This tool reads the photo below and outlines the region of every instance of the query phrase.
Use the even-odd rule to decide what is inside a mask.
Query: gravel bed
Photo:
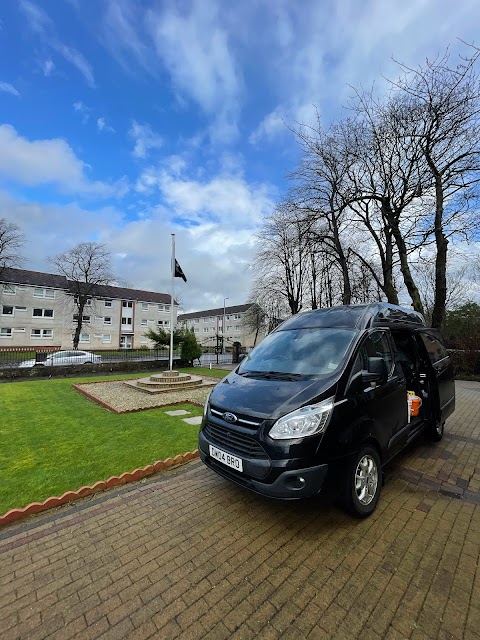
[[[202,404],[204,403],[213,386],[204,386],[197,388],[178,390],[180,391],[168,391],[157,394],[149,394],[124,384],[120,381],[112,381],[110,382],[101,382],[82,384],[76,385],[81,389],[85,391],[96,399],[106,403],[111,406],[117,411],[122,412],[132,410],[146,409],[156,407],[169,405],[181,402],[190,402]],[[204,382],[218,383],[221,379],[202,376]]]

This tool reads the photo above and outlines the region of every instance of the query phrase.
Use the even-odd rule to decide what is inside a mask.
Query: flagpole
[[[175,266],[175,234],[171,234],[172,238],[171,273],[171,308],[170,331],[170,339],[169,362],[169,370],[172,371],[173,369],[173,352],[174,314],[174,288]]]

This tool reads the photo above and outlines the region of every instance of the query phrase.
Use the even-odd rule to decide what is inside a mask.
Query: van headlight
[[[294,439],[314,435],[319,433],[323,433],[327,426],[334,406],[334,396],[317,404],[305,406],[290,413],[284,416],[277,421],[270,430],[269,435],[272,439]]]

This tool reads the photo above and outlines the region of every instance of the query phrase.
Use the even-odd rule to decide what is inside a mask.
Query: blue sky
[[[364,0],[247,0],[240,2],[211,0],[164,2],[132,0],[6,0],[0,4],[0,216],[19,224],[27,238],[25,269],[51,271],[47,258],[86,240],[105,242],[113,255],[114,271],[127,286],[169,292],[170,233],[176,233],[176,255],[189,281],[176,280],[176,293],[187,312],[221,305],[245,303],[249,291],[255,231],[288,187],[286,175],[294,169],[298,150],[288,126],[310,121],[316,107],[325,122],[339,116],[355,85],[386,87],[385,77],[395,78],[398,72],[392,57],[414,67],[450,46],[454,52],[462,47],[459,38],[474,43],[480,17],[478,0],[463,0],[455,5],[448,0]]]

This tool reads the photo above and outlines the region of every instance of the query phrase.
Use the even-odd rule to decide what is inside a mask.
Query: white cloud
[[[243,90],[243,77],[233,47],[233,33],[223,21],[225,13],[224,5],[214,0],[180,4],[158,5],[146,10],[131,0],[109,0],[103,19],[102,42],[121,65],[130,71],[135,63],[155,77],[159,77],[159,70],[163,67],[170,75],[172,87],[182,108],[190,101],[197,105],[209,119],[209,134],[212,139],[221,142],[230,141],[238,135],[237,122]]]
[[[217,6],[215,2],[192,4],[188,13],[182,15],[178,9],[174,9],[172,5],[162,12],[151,10],[147,13],[147,22],[158,54],[171,76],[174,86],[179,93],[197,103],[207,115],[215,116],[212,132],[218,139],[228,140],[236,135],[236,121],[243,84],[242,75],[232,50],[229,33],[221,22],[222,6]]]
[[[95,88],[95,81],[92,68],[91,66],[85,58],[79,51],[72,47],[67,46],[60,42],[56,41],[52,41],[51,46],[59,53],[63,56],[65,60],[72,64],[83,76],[87,84],[91,88]]]
[[[12,84],[5,82],[0,82],[0,91],[3,92],[10,94],[17,97],[21,97],[19,92]]]
[[[290,127],[300,122],[310,123],[317,107],[325,123],[338,116],[342,105],[347,106],[353,94],[352,86],[370,87],[375,80],[378,92],[387,88],[385,77],[395,79],[401,72],[392,57],[413,66],[423,63],[427,56],[432,58],[444,51],[447,46],[458,47],[458,38],[475,42],[478,11],[478,0],[466,0],[456,11],[448,0],[394,0],[389,3],[374,2],[356,3],[349,0],[333,2],[279,3],[278,19],[269,21],[268,28],[253,33],[250,46],[265,63],[261,73],[266,82],[265,92],[274,99],[250,135],[250,141],[255,144],[263,140],[271,140],[285,131],[277,120],[280,114]]]
[[[76,202],[62,205],[40,203],[16,198],[0,190],[0,207],[3,217],[19,226],[25,236],[27,243],[22,253],[26,259],[25,268],[42,271],[51,272],[52,267],[46,260],[47,256],[52,256],[77,244],[81,241],[100,241],[120,228],[123,222],[122,213],[111,207],[99,207],[93,210],[82,208]]]
[[[87,123],[90,117],[92,110],[91,108],[81,101],[77,100],[72,104],[74,112],[80,114],[83,124]]]
[[[30,187],[44,185],[56,185],[61,191],[105,198],[124,195],[128,187],[124,178],[115,183],[111,185],[98,181],[90,181],[87,175],[88,166],[76,156],[73,150],[65,140],[58,138],[31,141],[19,135],[12,126],[4,124],[0,126],[0,147],[3,151],[0,155],[0,180],[11,181]]]
[[[55,66],[53,62],[50,58],[48,58],[40,63],[41,68],[43,73],[45,77],[47,77],[51,76],[54,70]]]
[[[144,159],[148,157],[150,149],[159,149],[163,144],[163,139],[157,134],[156,134],[148,124],[141,124],[134,120],[131,125],[129,132],[129,136],[134,142],[133,156],[140,159]]]
[[[95,88],[95,83],[93,69],[82,53],[75,48],[66,44],[59,39],[56,33],[54,24],[46,12],[41,8],[28,0],[21,0],[19,5],[25,16],[30,29],[37,35],[44,45],[62,56],[65,60],[76,68],[84,78],[87,84],[91,88]]]
[[[287,128],[285,122],[286,115],[282,113],[280,108],[277,108],[266,116],[252,133],[249,137],[249,142],[252,144],[256,144],[265,138],[270,139],[276,137],[279,133],[287,131]]]
[[[113,133],[114,131],[113,127],[107,124],[106,119],[103,117],[98,117],[96,123],[98,132],[102,132]]]

